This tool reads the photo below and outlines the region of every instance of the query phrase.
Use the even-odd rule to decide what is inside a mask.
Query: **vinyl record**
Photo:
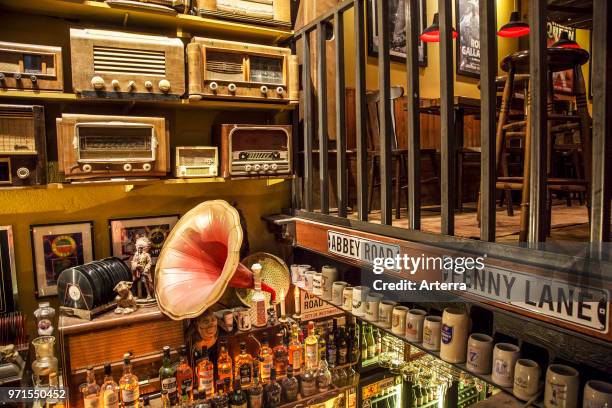
[[[83,271],[85,275],[90,281],[93,290],[94,298],[94,308],[103,304],[103,286],[104,284],[101,277],[98,272],[98,268],[95,261],[82,265],[79,268]]]
[[[114,289],[113,280],[111,273],[112,269],[105,264],[101,262],[96,262],[103,282],[103,296],[102,300],[103,304],[106,304],[113,300],[114,296],[113,289]]]
[[[73,267],[62,271],[58,278],[58,295],[60,303],[64,306],[74,308],[86,310],[90,310],[94,308],[94,291],[92,287],[91,282],[87,276],[77,267]]]

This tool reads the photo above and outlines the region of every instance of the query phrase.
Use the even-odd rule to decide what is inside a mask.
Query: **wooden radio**
[[[187,12],[189,8],[188,6],[189,0],[105,0],[105,3],[112,7],[132,9],[139,9],[156,12],[172,14],[183,13]]]
[[[218,174],[218,147],[200,146],[195,147],[189,146],[177,146],[176,149],[175,176],[184,178],[199,177],[216,177]]]
[[[291,29],[291,13],[289,0],[196,0],[196,7],[199,14],[206,17],[214,17],[248,22],[251,23],[275,26]]]
[[[93,29],[70,29],[72,79],[74,91],[84,97],[129,97],[137,99],[178,98],[185,93],[184,47],[181,39]]]
[[[63,92],[62,49],[57,47],[6,42],[0,42],[0,89],[13,90],[56,91]]]
[[[45,184],[47,167],[44,110],[43,106],[9,105],[0,105],[0,186],[21,186]]]
[[[198,101],[204,97],[297,103],[299,98],[297,57],[291,54],[290,49],[275,47],[195,37],[187,47],[187,51],[189,78],[189,99]]]
[[[165,176],[169,169],[169,138],[164,118],[144,117],[107,116],[76,114],[64,114],[57,121],[58,154],[59,168],[67,180],[89,178]]]
[[[221,170],[223,178],[238,177],[272,177],[292,174],[292,125],[258,125],[224,124],[215,130],[215,135],[221,147]]]

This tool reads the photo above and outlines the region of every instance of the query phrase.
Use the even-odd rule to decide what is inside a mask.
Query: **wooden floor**
[[[552,213],[552,230],[549,240],[560,241],[589,242],[588,207],[575,204],[569,208],[564,202],[553,205]],[[519,238],[520,214],[520,208],[516,206],[513,216],[508,216],[505,208],[497,210],[496,217],[496,242],[518,242]],[[479,240],[480,232],[476,217],[475,204],[464,205],[464,212],[455,214],[455,235]],[[440,233],[441,219],[438,208],[423,208],[421,222],[423,231],[435,233]],[[408,219],[406,210],[402,209],[400,219],[396,219],[394,210],[393,227],[408,228]],[[380,221],[380,210],[373,210],[369,216],[369,221],[375,223]],[[357,213],[351,213],[348,218],[356,219]]]

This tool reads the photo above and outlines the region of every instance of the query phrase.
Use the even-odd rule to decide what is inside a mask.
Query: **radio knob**
[[[245,171],[250,172],[252,168],[253,167],[249,164],[246,164],[245,167]]]
[[[150,163],[145,163],[144,165],[143,163],[142,169],[145,171],[150,171],[152,167]]]
[[[127,86],[129,91],[133,91],[136,85],[137,84],[133,81],[130,81]]]
[[[15,73],[14,76],[15,80],[20,81],[22,77],[21,74],[22,73]]]
[[[36,75],[31,75],[30,77],[30,81],[33,83],[36,83],[37,82],[37,78]]]
[[[20,167],[22,168],[18,168],[16,172],[18,178],[23,180],[28,178],[30,175],[30,171],[29,169],[25,167]]]
[[[263,166],[263,170],[266,171],[268,171],[270,169],[270,165],[268,164],[264,164]]]
[[[171,85],[169,81],[165,79],[163,79],[159,81],[158,86],[161,91],[165,93],[169,92],[171,88]]]
[[[120,84],[118,80],[114,79],[113,81],[112,79],[111,85],[114,87],[112,88],[118,89],[120,86]]]
[[[273,152],[272,155],[273,159],[277,159],[276,160],[280,159],[280,153],[277,151]]]
[[[285,92],[283,87],[280,86],[276,88],[276,93],[280,96],[282,96],[284,93]]]
[[[239,154],[239,160],[247,160],[248,156],[247,153],[243,152],[242,152],[240,153]]]
[[[4,81],[5,79],[5,75],[4,73],[0,73],[0,81]]]
[[[92,87],[96,90],[99,90],[103,89],[105,84],[103,78],[99,76],[95,76],[91,79],[91,83]]]
[[[146,81],[145,84],[144,83],[146,89],[152,89],[153,87],[153,85],[151,81]]]
[[[255,164],[253,167],[255,172],[259,172],[261,170],[261,166],[259,164]]]
[[[233,93],[236,91],[237,87],[234,83],[230,83],[228,86],[228,90]]]
[[[92,171],[92,166],[89,164],[84,164],[82,167],[82,171],[87,173]]]
[[[127,172],[131,171],[132,169],[132,165],[129,163],[125,163],[123,166],[123,170]]]
[[[273,171],[277,170],[278,166],[278,165],[274,163],[275,164],[271,164],[271,168]]]
[[[268,91],[268,87],[264,85],[263,84],[260,88],[260,92],[265,95],[266,95]]]
[[[218,84],[215,82],[210,82],[209,87],[210,90],[214,92],[218,89]]]

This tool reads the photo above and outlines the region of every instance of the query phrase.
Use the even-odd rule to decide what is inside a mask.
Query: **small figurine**
[[[268,308],[267,312],[268,316],[268,325],[274,326],[275,325],[278,323],[275,304],[272,305],[272,306]]]
[[[145,236],[141,236],[137,238],[135,245],[136,251],[130,262],[133,280],[136,292],[138,298],[143,300],[143,303],[155,303],[152,270],[153,263],[149,252],[151,244],[150,240]],[[142,285],[146,291],[146,299],[142,299]]]
[[[138,307],[135,299],[131,292],[131,290],[133,283],[128,281],[121,281],[115,286],[114,291],[118,294],[115,299],[117,304],[117,308],[115,309],[115,313],[120,314],[128,314],[134,312]]]

